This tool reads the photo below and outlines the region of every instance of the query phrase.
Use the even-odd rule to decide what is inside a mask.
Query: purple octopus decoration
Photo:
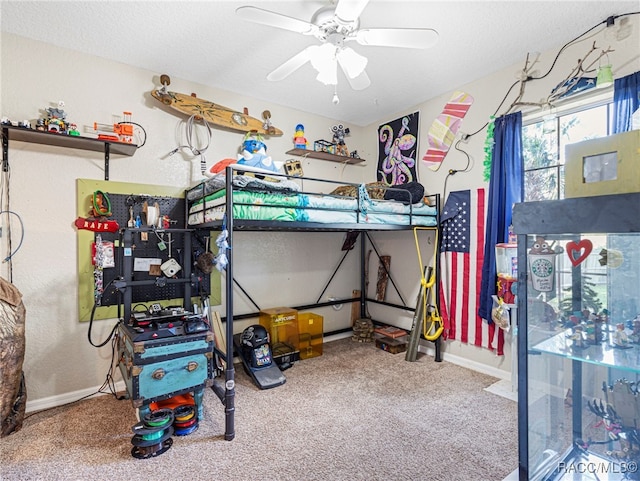
[[[391,186],[416,181],[416,162],[418,123],[419,111],[380,126],[378,130],[379,154],[377,180]]]

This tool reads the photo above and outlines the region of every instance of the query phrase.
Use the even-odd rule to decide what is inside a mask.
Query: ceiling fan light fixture
[[[316,80],[326,85],[337,85],[337,64],[334,64],[334,66],[317,73]]]
[[[337,69],[336,48],[332,44],[326,43],[311,50],[310,62],[313,67],[318,73],[316,79],[326,85],[337,85]]]
[[[352,79],[357,77],[362,74],[366,67],[368,62],[367,58],[354,51],[353,49],[347,47],[342,49],[341,49],[336,53],[337,59],[348,77]]]

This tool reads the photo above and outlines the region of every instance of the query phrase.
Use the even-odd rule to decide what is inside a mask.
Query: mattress
[[[242,190],[233,190],[233,219],[246,220],[259,220],[332,224],[376,224],[436,226],[436,208],[422,203],[407,205],[400,202],[342,197],[328,195],[291,192],[261,192]],[[189,227],[222,220],[226,211],[226,189],[221,189],[192,204],[189,209],[188,221]]]

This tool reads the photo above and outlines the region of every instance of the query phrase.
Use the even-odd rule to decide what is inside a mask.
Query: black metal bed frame
[[[224,318],[226,338],[226,354],[216,349],[216,353],[225,361],[224,381],[215,379],[212,389],[220,399],[225,407],[225,440],[233,440],[235,436],[234,414],[235,410],[235,370],[232,359],[234,350],[233,339],[233,321],[258,317],[259,312],[234,315],[233,294],[234,284],[238,286],[254,305],[259,307],[233,277],[233,236],[236,231],[252,232],[265,231],[292,232],[351,232],[360,236],[360,297],[341,299],[321,303],[322,293],[316,303],[290,307],[297,310],[306,310],[314,308],[359,302],[361,318],[366,316],[368,302],[412,312],[416,309],[407,305],[395,284],[389,270],[387,275],[403,304],[392,303],[368,298],[365,285],[366,244],[368,240],[379,259],[380,255],[370,235],[369,231],[404,231],[413,229],[412,221],[413,213],[410,209],[409,225],[390,224],[341,223],[331,224],[304,222],[293,222],[233,219],[233,215],[228,215],[225,220],[204,223],[191,228],[197,229],[218,230],[226,228],[228,235],[227,263],[225,281],[226,309]],[[247,170],[238,165],[230,165],[226,169],[225,213],[233,213],[233,194],[234,188],[232,180],[235,171]],[[440,196],[436,194],[428,196],[434,200],[436,211],[436,225],[432,228],[440,230]],[[351,249],[347,249],[343,257],[325,285],[324,292],[339,269]],[[435,362],[441,362],[441,338],[434,341],[435,347]],[[355,184],[305,177],[304,180],[322,182],[333,184],[360,186]],[[203,204],[203,221],[206,208],[204,187],[202,194]],[[441,285],[439,268],[436,272],[436,286]],[[341,330],[333,331],[325,334],[338,334],[351,330],[346,328]],[[186,212],[185,219],[188,219],[189,201],[185,203]],[[297,178],[278,174],[278,177]],[[358,205],[360,205],[360,195],[358,191]]]

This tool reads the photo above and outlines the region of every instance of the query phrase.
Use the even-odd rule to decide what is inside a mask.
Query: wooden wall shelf
[[[99,152],[103,152],[105,157],[105,180],[109,180],[109,154],[115,154],[129,156],[133,156],[138,147],[137,145],[119,142],[109,141],[79,136],[73,136],[7,125],[2,125],[3,161],[3,170],[8,171],[8,144],[10,140],[50,145]]]
[[[286,152],[287,155],[294,155],[296,156],[314,158],[329,161],[341,163],[353,164],[357,164],[365,161],[365,159],[359,158],[355,158],[337,155],[329,153],[316,151],[305,149],[293,149]]]

